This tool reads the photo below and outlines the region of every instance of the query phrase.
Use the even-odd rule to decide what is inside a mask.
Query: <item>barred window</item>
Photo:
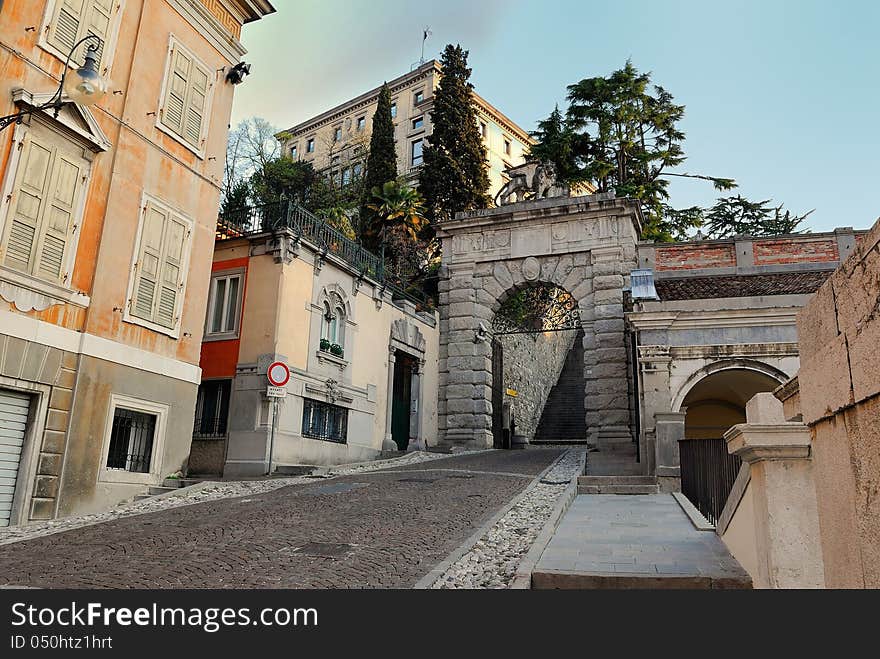
[[[150,473],[157,416],[152,414],[116,407],[114,413],[107,462],[107,469],[121,470],[138,473]]]
[[[348,409],[311,399],[304,399],[304,406],[302,426],[302,435],[309,438],[340,443],[347,443],[347,425]]]

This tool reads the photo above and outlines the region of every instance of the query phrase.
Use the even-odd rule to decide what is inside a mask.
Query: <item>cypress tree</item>
[[[472,102],[472,85],[469,81],[471,70],[467,65],[468,52],[459,45],[448,44],[441,58],[442,70],[438,87],[434,94],[434,103],[431,115],[433,130],[423,151],[423,165],[420,172],[419,188],[425,200],[428,219],[432,222],[441,222],[452,218],[456,212],[486,207],[489,201],[487,193],[490,184],[486,161],[486,153],[479,131],[476,112]]]
[[[379,93],[377,108],[372,121],[372,132],[364,182],[364,190],[360,211],[360,226],[366,238],[374,237],[376,232],[372,231],[376,218],[376,213],[367,207],[374,202],[371,190],[376,187],[381,189],[384,184],[397,179],[397,160],[394,137],[394,126],[391,113],[391,94],[385,83]]]

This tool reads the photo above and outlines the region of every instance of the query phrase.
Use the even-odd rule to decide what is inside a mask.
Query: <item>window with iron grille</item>
[[[114,412],[107,462],[107,469],[127,471],[137,473],[150,473],[157,418],[157,415],[117,407]]]
[[[211,440],[224,439],[227,434],[227,424],[229,413],[229,408],[231,385],[232,380],[209,380],[201,383],[198,390],[193,435],[193,440]]]
[[[304,406],[302,426],[302,435],[309,438],[340,443],[347,443],[347,425],[348,409],[311,399],[304,399]]]

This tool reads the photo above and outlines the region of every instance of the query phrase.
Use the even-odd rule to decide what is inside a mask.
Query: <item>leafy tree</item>
[[[322,209],[318,212],[318,216],[322,219],[329,225],[335,228],[348,238],[354,240],[356,236],[350,217],[352,209],[345,206],[335,206]]]
[[[796,215],[784,209],[784,205],[770,206],[771,199],[754,202],[738,195],[736,196],[719,198],[713,206],[703,212],[702,218],[707,238],[720,238],[736,235],[765,236],[798,233],[798,228],[813,210],[801,215]]]
[[[547,119],[538,122],[538,128],[530,134],[538,142],[529,148],[528,158],[555,163],[557,178],[562,182],[571,184],[586,180],[586,176],[579,164],[574,149],[575,133],[570,127],[563,114],[557,105]]]
[[[372,129],[361,200],[360,223],[362,231],[369,233],[374,217],[369,207],[372,202],[372,190],[377,187],[381,188],[386,182],[397,180],[397,159],[394,136],[394,126],[391,111],[391,96],[387,85],[383,84],[378,97],[377,107],[372,120]]]
[[[221,204],[219,213],[220,217],[227,217],[234,211],[247,207],[250,202],[250,193],[251,189],[249,183],[245,180],[239,180],[232,184],[231,189],[225,192],[221,199]]]
[[[377,187],[373,188],[373,202],[368,206],[377,220],[372,226],[372,230],[379,232],[368,236],[370,244],[383,246],[386,262],[391,266],[390,273],[395,279],[409,281],[417,277],[424,268],[428,259],[426,247],[419,237],[427,222],[424,216],[424,207],[422,197],[418,191],[399,180],[385,183],[381,188]]]
[[[282,196],[301,201],[306,198],[311,187],[317,181],[317,176],[311,164],[303,161],[294,161],[287,156],[281,156],[266,162],[263,167],[254,171],[249,180],[251,191],[251,196],[256,203],[264,204],[278,201]]]
[[[638,199],[641,203],[645,222],[643,238],[669,241],[692,216],[683,213],[676,217],[680,225],[672,226],[666,223],[669,177],[675,176],[708,180],[719,190],[729,190],[737,185],[732,179],[669,171],[683,164],[686,158],[683,149],[684,133],[677,127],[684,114],[684,106],[676,104],[672,95],[660,85],[652,85],[650,73],[640,73],[628,60],[625,67],[608,75],[584,79],[568,87],[569,104],[564,123],[552,115],[538,130],[547,136],[532,152],[547,154],[571,182],[585,180],[594,181],[599,192],[614,191],[617,195]],[[571,157],[564,156],[570,143]]]
[[[487,191],[490,185],[486,162],[486,153],[479,131],[476,113],[472,101],[472,85],[469,81],[471,70],[467,65],[468,52],[459,45],[448,44],[441,58],[442,69],[431,115],[434,130],[423,150],[423,164],[420,172],[419,189],[424,197],[428,219],[433,223],[451,219],[457,212],[486,207],[489,202]]]

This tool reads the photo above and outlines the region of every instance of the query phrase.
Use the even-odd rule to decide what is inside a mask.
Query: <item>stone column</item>
[[[754,526],[759,575],[753,575],[756,588],[823,588],[825,584],[816,494],[811,457],[811,438],[809,428],[800,422],[785,422],[782,403],[769,393],[759,393],[748,402],[746,410],[747,423],[736,425],[725,433],[728,451],[741,457],[750,467],[752,493],[754,506]]]
[[[422,399],[421,374],[424,364],[424,360],[419,360],[413,363],[412,368],[410,408],[410,436],[407,451],[422,451],[426,449],[422,433]]]
[[[466,445],[470,448],[492,447],[491,418],[491,401],[484,397],[491,382],[491,345],[489,333],[480,332],[481,323],[487,330],[491,326],[492,313],[489,307],[476,301],[476,289],[481,283],[474,277],[473,263],[449,267],[439,283],[441,320],[440,375],[440,389],[439,414],[441,442],[447,445]]]
[[[593,318],[582,318],[586,332],[584,340],[588,440],[602,448],[612,449],[612,445],[633,442],[630,422],[630,405],[627,380],[627,353],[624,328],[623,291],[625,283],[624,273],[633,265],[625,257],[622,246],[592,249],[592,295],[580,303],[582,310],[592,302]],[[592,334],[588,331],[592,323]]]
[[[394,381],[394,368],[396,360],[396,349],[389,345],[388,352],[388,367],[386,413],[386,431],[382,446],[382,451],[396,451],[400,449],[393,440],[392,431],[393,393]]]
[[[655,436],[655,473],[663,491],[680,491],[680,460],[679,441],[685,439],[685,430],[686,408],[682,407],[679,412],[659,412],[654,414]]]

